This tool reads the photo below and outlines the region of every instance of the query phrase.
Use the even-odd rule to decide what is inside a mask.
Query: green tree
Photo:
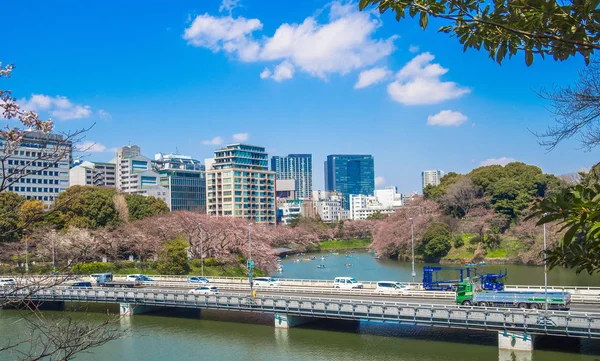
[[[129,220],[140,220],[144,218],[169,212],[169,209],[166,203],[162,200],[158,198],[152,196],[148,197],[136,194],[126,194],[125,198],[129,212]]]
[[[25,202],[25,197],[24,197],[12,192],[0,192],[0,243],[7,242],[14,242],[20,240],[22,233],[20,226],[18,211],[23,203]]]
[[[81,228],[88,228],[92,229],[110,226],[117,226],[119,223],[119,217],[113,201],[114,196],[116,193],[116,189],[88,186],[72,186],[58,196],[55,202],[58,228],[67,228],[71,226]]]
[[[423,235],[421,242],[418,247],[418,251],[427,259],[432,259],[432,260],[441,258],[447,255],[452,246],[451,245],[451,232],[450,228],[447,224],[440,222],[432,222]]]
[[[577,0],[566,1],[546,0],[505,0],[492,2],[481,0],[473,1],[445,0],[360,0],[359,5],[361,10],[371,5],[375,5],[381,13],[390,10],[396,13],[396,20],[404,19],[407,14],[412,18],[418,15],[420,27],[425,29],[428,25],[430,17],[439,18],[450,22],[450,25],[441,26],[438,31],[458,38],[464,49],[473,48],[479,50],[483,47],[487,51],[489,56],[500,64],[507,55],[510,59],[520,51],[525,52],[525,61],[528,66],[533,62],[534,54],[538,54],[542,57],[551,56],[556,60],[563,60],[578,54],[584,57],[587,65],[594,50],[600,49],[600,13],[598,9],[600,1],[596,0],[581,1]]]
[[[162,274],[169,275],[180,275],[189,273],[190,269],[187,250],[190,244],[181,238],[178,238],[171,241],[165,242],[164,249],[159,258],[159,262],[156,269]]]
[[[386,218],[387,216],[388,215],[381,213],[383,212],[377,211],[367,217],[367,219],[372,220],[381,220]]]
[[[423,189],[424,198],[430,200],[439,201],[445,193],[448,187],[456,182],[465,175],[463,175],[454,172],[450,172],[443,176],[440,181],[440,184],[436,186],[428,185]]]
[[[533,212],[528,218],[539,218],[538,225],[553,222],[557,222],[562,226],[561,230],[565,232],[557,247],[548,252],[548,259],[550,268],[557,266],[563,266],[576,269],[577,273],[585,271],[591,274],[600,271],[600,185],[597,184],[589,187],[578,185],[565,189],[553,196],[537,201],[533,208]]]
[[[600,184],[600,163],[599,163],[595,165],[588,171],[590,172],[584,172],[580,173],[580,184],[581,184],[585,187],[592,187],[593,185]]]

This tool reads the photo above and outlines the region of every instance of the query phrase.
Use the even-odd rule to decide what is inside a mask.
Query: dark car
[[[93,287],[91,282],[76,282],[72,284],[71,283],[70,287],[75,288],[91,288]]]

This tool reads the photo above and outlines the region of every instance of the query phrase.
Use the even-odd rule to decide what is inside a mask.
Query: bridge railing
[[[514,309],[467,307],[454,305],[424,304],[407,303],[372,300],[357,300],[273,295],[254,298],[244,295],[200,295],[190,294],[184,291],[138,289],[134,290],[53,288],[41,290],[27,297],[32,300],[119,303],[172,307],[209,308],[274,313],[283,313],[307,317],[319,317],[390,322],[418,325],[478,329],[490,331],[516,331],[540,334],[594,338],[600,338],[600,313],[593,314],[578,312],[526,310]],[[24,296],[16,294],[10,295],[1,290],[0,298],[16,298]]]

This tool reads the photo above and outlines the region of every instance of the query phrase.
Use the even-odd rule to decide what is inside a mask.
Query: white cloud
[[[385,67],[376,67],[371,69],[363,71],[359,74],[358,82],[354,85],[354,89],[364,88],[382,81],[391,75],[391,72]]]
[[[418,51],[420,50],[419,46],[415,45],[410,45],[409,48],[409,52],[414,53],[420,52]]]
[[[384,177],[375,177],[375,186],[382,186],[386,184],[386,181]]]
[[[388,56],[394,49],[393,41],[396,37],[385,39],[373,39],[376,30],[381,26],[381,22],[369,12],[360,12],[354,4],[343,4],[339,2],[333,2],[330,6],[328,22],[320,25],[315,17],[308,17],[300,24],[282,24],[271,38],[267,38],[261,53],[261,59],[268,60],[287,60],[303,71],[311,75],[324,78],[331,73],[345,74],[352,70],[371,65]]]
[[[104,120],[112,120],[112,115],[104,110],[102,109],[101,108],[98,112],[98,115]]]
[[[448,110],[443,110],[438,113],[434,115],[429,115],[427,119],[428,119],[427,123],[428,125],[449,126],[458,126],[465,122],[469,118],[461,113],[456,111]]]
[[[203,139],[202,144],[207,145],[220,145],[224,142],[223,141],[222,137],[218,136],[208,140],[204,140]]]
[[[268,68],[265,68],[260,74],[260,78],[263,79],[265,79],[271,77],[272,73],[271,72]]]
[[[509,163],[517,161],[516,159],[507,157],[502,157],[500,158],[493,158],[487,159],[481,162],[480,161],[480,166],[498,165],[502,165],[503,166]]]
[[[183,37],[190,45],[208,48],[215,52],[221,51],[236,53],[242,61],[279,61],[281,67],[285,64],[277,78],[281,80],[290,78],[293,73],[292,69],[298,69],[313,76],[325,79],[330,74],[343,74],[372,65],[391,54],[394,49],[393,41],[397,36],[384,39],[375,38],[374,34],[382,23],[373,12],[359,12],[355,4],[343,4],[337,0],[329,5],[329,18],[322,24],[313,16],[308,17],[300,24],[283,23],[279,26],[272,37],[264,36],[258,40],[253,33],[262,29],[262,23],[257,19],[234,18],[230,16],[216,17],[206,14],[196,17],[192,24],[185,30]],[[276,70],[262,71],[261,78],[271,77],[276,80]]]
[[[249,138],[249,133],[235,133],[237,134],[233,134],[232,139],[237,142],[244,142],[248,140]]]
[[[111,151],[105,147],[107,146],[102,145],[102,144],[91,141],[85,141],[75,147],[75,151],[80,152],[100,153],[102,152],[109,151]]]
[[[418,55],[406,64],[396,75],[397,80],[388,85],[388,93],[392,99],[405,105],[437,104],[446,100],[457,98],[463,95],[470,93],[470,89],[459,85],[453,82],[444,82],[440,80],[441,76],[449,71],[438,64],[430,64],[435,57],[431,54],[427,52]]]
[[[231,15],[231,13],[234,8],[240,7],[239,2],[240,4],[241,0],[223,0],[219,9],[219,12],[228,11]]]
[[[18,100],[18,102],[23,109],[38,112],[49,112],[52,117],[61,120],[79,119],[88,117],[93,113],[88,105],[78,105],[74,104],[65,97],[63,96],[57,96],[53,97],[41,94],[33,94],[29,100],[25,99]]]
[[[287,61],[285,61],[280,64],[276,66],[272,73],[267,67],[260,75],[261,79],[270,78],[278,82],[292,78],[294,74],[295,70],[294,66]]]
[[[206,14],[197,16],[189,27],[185,29],[183,37],[190,45],[207,48],[214,52],[223,51],[230,53],[237,53],[240,59],[244,61],[253,61],[257,60],[259,49],[259,44],[252,37],[252,32],[262,29],[262,23],[257,19],[246,19],[242,17],[234,18],[230,16],[216,17]]]

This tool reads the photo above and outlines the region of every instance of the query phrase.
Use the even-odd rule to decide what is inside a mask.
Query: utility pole
[[[28,259],[28,236],[26,236],[25,239],[25,254],[26,258],[25,263],[25,268],[27,274],[29,272]]]
[[[415,279],[416,275],[415,270],[414,248],[414,226],[413,219],[411,216],[410,220],[411,224],[411,239],[412,259],[412,282],[415,283]]]
[[[543,229],[543,243],[544,265],[544,276],[545,298],[545,310],[546,314],[548,311],[548,288],[547,271],[548,273],[547,266],[547,262],[546,257],[547,259],[546,248],[546,225],[544,222]],[[546,213],[543,215],[545,216],[548,214]]]
[[[55,238],[56,230],[53,229],[51,233],[52,247],[52,274],[54,274],[56,270],[55,263]]]

